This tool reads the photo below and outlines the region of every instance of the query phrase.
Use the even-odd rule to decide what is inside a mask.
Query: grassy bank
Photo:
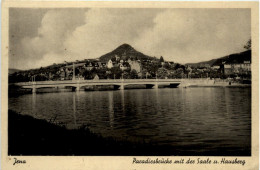
[[[122,156],[127,155],[158,155],[156,156],[165,155],[182,155],[186,156],[191,155],[202,155],[206,156],[215,155],[219,155],[223,156],[228,155],[233,156],[244,155],[250,155],[250,150],[237,150],[233,148],[234,152],[227,151],[225,147],[212,150],[205,150],[203,143],[199,146],[175,146],[159,145],[150,143],[140,142],[121,141],[111,138],[103,138],[102,136],[92,133],[85,125],[77,129],[69,130],[62,126],[56,125],[47,121],[36,119],[32,117],[18,114],[13,111],[9,110],[8,117],[8,155],[79,155],[118,155]]]
[[[92,133],[87,127],[83,126],[77,129],[69,130],[64,127],[53,124],[43,120],[36,119],[32,117],[18,114],[13,111],[9,110],[8,127],[9,132],[8,137],[9,138],[8,143],[9,143],[8,150],[9,155],[77,155],[141,155],[145,153],[144,155],[153,155],[154,151],[152,150],[153,146],[151,144],[143,143],[133,143],[125,141],[118,141],[114,139],[110,138],[104,138],[99,135]],[[159,148],[155,148],[159,153]]]

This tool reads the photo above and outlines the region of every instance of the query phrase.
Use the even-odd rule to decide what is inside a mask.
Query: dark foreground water
[[[112,137],[119,140],[136,141],[143,141],[160,145],[165,145],[183,148],[188,148],[198,153],[206,151],[216,151],[219,149],[226,152],[242,152],[249,156],[251,152],[251,88],[178,88],[174,89],[167,88],[163,89],[141,89],[117,91],[71,92],[35,94],[22,95],[18,97],[9,97],[9,109],[13,110],[22,114],[27,114],[40,119],[52,120],[66,124],[67,128],[75,128],[83,124],[87,125],[90,130],[105,137]]]

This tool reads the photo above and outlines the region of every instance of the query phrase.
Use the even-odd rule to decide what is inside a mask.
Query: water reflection
[[[37,100],[36,102],[37,98],[36,97],[36,93],[32,93],[32,103],[31,107],[32,105],[32,109],[31,109],[33,114],[36,116],[37,116],[36,107]]]
[[[224,91],[224,98],[225,102],[222,103],[225,105],[226,113],[225,111],[226,115],[227,116],[228,116],[230,111],[231,111],[230,108],[230,102],[229,95],[230,97],[229,90],[225,88]]]
[[[154,91],[152,92],[155,92],[155,97],[156,103],[155,103],[157,107],[156,109],[158,110],[156,110],[157,114],[161,115],[161,111],[160,113],[161,109],[161,105],[160,101],[161,97],[160,99],[161,96],[159,96],[159,92],[158,88],[153,89]]]
[[[121,93],[121,100],[122,112],[124,116],[125,114],[125,101],[124,96],[125,90],[121,90],[120,93],[121,91],[120,95]]]
[[[113,95],[113,91],[109,91],[108,94],[108,105],[109,115],[109,119],[110,127],[113,128],[114,122],[114,102],[113,98],[114,100]]]
[[[73,110],[74,124],[76,128],[77,126],[77,120],[76,116],[77,112],[76,103],[76,95],[78,100],[78,96],[79,94],[78,93],[80,92],[75,92],[77,93],[73,93]]]
[[[81,92],[73,93],[69,92],[59,93],[52,93],[25,95],[13,98],[9,98],[9,108],[23,114],[29,114],[38,118],[47,119],[57,116],[57,121],[62,122],[71,127],[79,126],[86,123],[92,131],[102,135],[117,138],[127,138],[133,140],[144,140],[158,143],[158,144],[181,145],[191,145],[203,143],[205,148],[210,147],[216,148],[228,145],[238,147],[242,149],[250,146],[251,132],[251,89],[243,88],[179,88],[175,89],[156,89],[108,91]]]

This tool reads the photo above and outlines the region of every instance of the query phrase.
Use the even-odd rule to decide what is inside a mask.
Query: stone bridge
[[[55,88],[62,87],[72,87],[73,90],[78,91],[83,87],[85,86],[100,85],[112,85],[119,88],[123,90],[125,85],[136,85],[140,84],[142,85],[146,85],[146,88],[158,88],[158,85],[169,85],[173,87],[177,87],[181,82],[183,80],[179,79],[100,79],[98,80],[75,80],[55,81],[47,81],[27,82],[15,83],[15,85],[19,86],[22,88],[28,88],[32,89],[33,94],[34,93],[40,88],[46,88],[51,87]]]

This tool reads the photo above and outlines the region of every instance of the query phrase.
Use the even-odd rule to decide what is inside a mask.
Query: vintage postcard
[[[258,2],[51,2],[3,1],[2,6],[2,50],[1,81],[2,87],[1,132],[2,170],[31,169],[75,170],[88,169],[127,169],[131,170],[148,169],[259,169],[259,163],[259,22]]]

